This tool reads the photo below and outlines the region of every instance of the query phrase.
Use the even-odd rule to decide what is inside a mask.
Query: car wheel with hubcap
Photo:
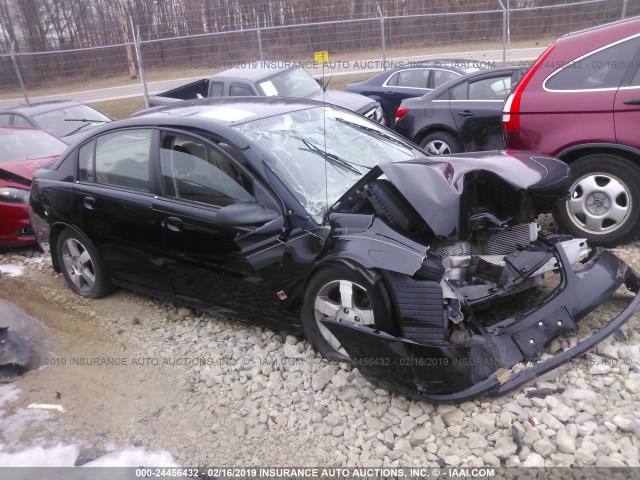
[[[431,156],[443,155],[448,154],[458,153],[462,151],[462,148],[459,142],[451,135],[445,132],[435,132],[428,135],[420,142],[420,146]]]
[[[88,298],[101,298],[112,291],[113,287],[95,247],[88,238],[78,232],[67,228],[59,236],[57,242],[57,253],[62,272],[69,286],[78,294]]]
[[[592,154],[570,163],[572,177],[569,200],[559,202],[557,208],[557,222],[561,230],[577,237],[586,238],[590,244],[611,247],[629,240],[634,237],[638,230],[640,219],[640,169],[629,160],[612,154]]]
[[[323,318],[332,317],[377,329],[386,330],[390,321],[386,299],[388,298],[381,282],[373,282],[358,272],[342,266],[323,267],[309,280],[305,294],[305,300],[302,311],[302,321],[306,336],[316,349],[326,358],[344,361],[349,361],[349,356],[335,336],[320,322]]]

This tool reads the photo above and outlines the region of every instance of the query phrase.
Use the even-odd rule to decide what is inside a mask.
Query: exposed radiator
[[[526,245],[537,239],[539,228],[537,223],[533,222],[527,224],[521,224],[496,233],[487,238],[487,254],[492,255],[505,255],[510,253],[516,249],[518,245]]]

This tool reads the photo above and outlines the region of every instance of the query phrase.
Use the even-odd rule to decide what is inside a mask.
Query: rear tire
[[[78,294],[85,297],[95,299],[100,298],[110,293],[114,287],[107,274],[104,266],[96,248],[87,237],[71,229],[65,229],[59,235],[57,241],[57,254],[62,272],[69,286]]]
[[[558,202],[554,216],[560,230],[580,238],[586,238],[589,244],[610,247],[629,241],[636,235],[640,226],[640,169],[631,161],[613,154],[600,153],[586,156],[571,163],[571,175],[570,200]]]
[[[365,325],[376,329],[388,331],[390,318],[386,301],[388,297],[384,288],[379,282],[375,284],[369,279],[360,273],[345,266],[337,265],[322,268],[309,280],[304,299],[304,304],[302,310],[302,321],[304,330],[307,337],[317,351],[327,358],[342,361],[349,361],[349,357],[338,341],[325,326],[319,320],[329,317],[351,321],[360,325]]]
[[[462,147],[458,141],[453,136],[448,133],[440,131],[429,134],[420,142],[420,146],[431,156],[459,153],[462,151]]]

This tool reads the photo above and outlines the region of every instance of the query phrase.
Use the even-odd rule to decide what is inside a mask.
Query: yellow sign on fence
[[[330,60],[327,59],[329,58],[328,51],[320,51],[318,52],[314,52],[314,59],[315,63],[326,63]]]

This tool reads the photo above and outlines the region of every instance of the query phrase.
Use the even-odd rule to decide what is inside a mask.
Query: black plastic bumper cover
[[[321,321],[337,338],[363,376],[376,385],[412,397],[434,402],[458,402],[482,395],[501,395],[585,353],[614,332],[630,319],[640,304],[640,276],[620,259],[606,250],[596,249],[581,270],[574,271],[562,249],[557,247],[556,256],[561,264],[562,281],[552,294],[543,299],[533,308],[501,322],[469,338],[463,345],[444,342],[419,343],[348,322],[328,318]],[[636,294],[622,311],[597,332],[573,347],[515,373],[507,371],[515,364],[534,359],[545,345],[557,336],[574,332],[575,323],[611,296],[623,283]],[[532,352],[527,349],[535,343],[539,351]]]

